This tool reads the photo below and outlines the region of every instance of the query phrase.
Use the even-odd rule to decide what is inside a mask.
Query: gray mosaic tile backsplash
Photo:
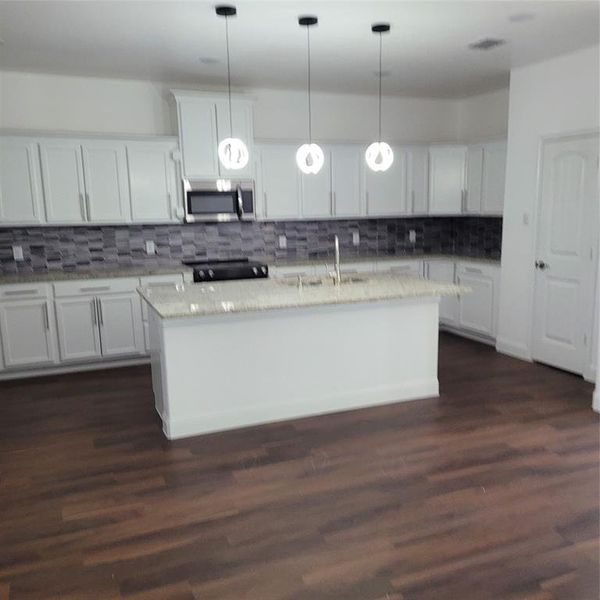
[[[365,256],[398,256],[423,253],[430,254],[444,253],[476,257],[500,258],[502,219],[491,217],[424,217],[420,218],[273,222],[241,222],[208,224],[71,227],[0,228],[0,274],[84,269],[121,266],[166,266],[179,264],[183,261],[232,258],[242,256],[266,260],[283,259],[324,259],[332,256],[334,234],[340,236],[342,258]],[[14,262],[12,254],[12,245],[23,246],[24,261]],[[156,256],[146,256],[145,240],[155,240]],[[360,246],[351,245],[354,230],[360,233]],[[279,235],[286,235],[287,249],[279,249]],[[413,228],[416,233],[416,243],[409,243],[409,232]]]

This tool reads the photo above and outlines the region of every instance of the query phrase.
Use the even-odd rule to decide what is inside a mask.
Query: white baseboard
[[[522,360],[529,362],[533,361],[530,350],[525,343],[515,343],[499,337],[496,342],[496,350],[501,353]]]
[[[148,356],[136,357],[136,358],[89,363],[79,363],[27,370],[12,371],[8,370],[0,372],[0,381],[31,378],[72,373],[117,368],[151,363]]]
[[[473,332],[451,326],[440,322],[439,330],[446,332],[487,345],[491,346],[495,346],[496,342],[494,338],[483,335]]]
[[[600,413],[600,386],[598,385],[597,384],[593,394],[593,402],[592,407],[595,412]]]
[[[397,386],[358,391],[327,397],[311,398],[305,401],[284,405],[260,405],[248,407],[243,410],[231,410],[221,411],[196,417],[192,416],[182,419],[163,419],[163,430],[167,438],[172,440],[187,437],[261,424],[355,409],[387,404],[435,397],[439,397],[439,386],[437,378],[430,380],[416,381]]]

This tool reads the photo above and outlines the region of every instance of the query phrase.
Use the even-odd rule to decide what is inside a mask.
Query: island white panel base
[[[438,298],[426,297],[357,304],[344,304],[163,320],[150,308],[150,337],[153,384],[157,410],[162,419],[165,436],[172,439],[281,420],[439,395],[437,372],[438,342]]]

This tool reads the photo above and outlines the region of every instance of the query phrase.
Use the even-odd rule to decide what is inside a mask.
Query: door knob
[[[542,260],[536,260],[535,265],[536,268],[542,270],[549,268],[549,265]]]

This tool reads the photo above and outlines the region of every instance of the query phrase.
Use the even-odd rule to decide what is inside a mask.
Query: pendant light
[[[371,29],[373,33],[379,34],[379,120],[378,141],[371,144],[367,149],[365,153],[365,157],[367,164],[372,171],[385,171],[392,165],[394,157],[392,148],[385,142],[381,142],[382,104],[382,34],[390,31],[390,27],[389,23],[381,23],[373,25]]]
[[[316,144],[312,142],[312,125],[311,102],[311,63],[310,40],[310,27],[316,25],[318,21],[317,17],[311,16],[299,17],[298,22],[301,27],[306,27],[307,35],[308,75],[307,79],[308,103],[308,143],[299,147],[296,154],[296,161],[299,168],[304,174],[317,174],[321,169],[324,163],[324,154],[322,149]]]
[[[217,15],[225,17],[225,25],[227,56],[228,101],[229,107],[229,129],[230,137],[221,140],[218,146],[218,155],[222,165],[229,170],[238,170],[243,168],[247,165],[249,158],[249,154],[247,146],[241,139],[233,137],[231,86],[230,61],[229,41],[228,18],[237,15],[236,6],[224,5],[218,5],[215,10]]]

